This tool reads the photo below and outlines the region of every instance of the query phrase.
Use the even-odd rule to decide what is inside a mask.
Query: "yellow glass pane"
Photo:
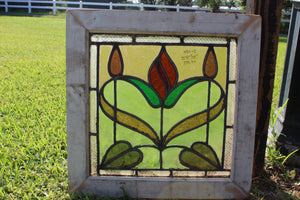
[[[139,46],[131,45],[121,45],[120,48],[123,58],[124,62],[124,75],[133,75],[142,79],[146,81],[148,81],[148,74],[149,68],[151,65],[153,61],[158,55],[160,51],[161,47],[162,46],[155,46],[137,45]]]
[[[99,88],[107,81],[112,77],[109,76],[108,69],[108,62],[112,47],[112,45],[102,45],[100,46],[99,59]]]
[[[217,75],[214,80],[216,80],[222,87],[225,92],[226,92],[226,86],[227,68],[227,48],[223,47],[214,47],[215,52],[216,54],[218,65],[218,71]]]
[[[209,47],[197,46],[167,46],[166,49],[168,53],[174,62],[177,68],[179,76],[178,79],[179,82],[188,78],[192,77],[196,75],[198,76],[202,76],[203,75],[202,70],[203,61],[208,48]]]

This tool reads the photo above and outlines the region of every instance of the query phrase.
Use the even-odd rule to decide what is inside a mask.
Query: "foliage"
[[[241,7],[242,9],[245,8],[246,4],[246,0],[224,0],[198,0],[198,3],[197,3],[199,7],[205,7],[212,8],[213,12],[217,12],[218,11],[220,6],[224,5],[230,7],[228,8],[235,7]]]
[[[282,9],[288,12],[289,10],[290,12],[292,8],[292,4],[290,0],[283,0],[283,4]]]
[[[273,138],[268,138],[271,142],[271,144],[267,146],[267,151],[266,156],[267,154],[267,159],[269,166],[270,166],[277,169],[277,170],[281,170],[285,169],[285,164],[288,158],[298,151],[299,149],[294,150],[294,151],[287,155],[282,155],[280,152],[280,147],[278,147],[276,146],[276,142],[280,134],[277,134],[276,136],[275,129],[275,124],[282,110],[284,109],[288,102],[288,98],[286,101],[278,111],[274,118],[273,125],[273,131],[272,129]]]
[[[269,200],[300,200],[300,181],[299,174],[296,170],[285,165],[286,161],[291,155],[297,151],[297,150],[285,156],[280,153],[280,149],[276,147],[275,142],[279,135],[277,135],[272,138],[268,138],[272,143],[267,147],[266,152],[266,159],[265,172],[262,176],[254,178],[252,185],[251,196],[248,200],[256,200],[260,199]],[[276,115],[274,114],[272,118],[273,120],[273,128],[281,110],[281,108]],[[286,101],[282,108],[286,105]]]
[[[218,11],[221,4],[222,3],[221,0],[199,0],[198,4],[200,8],[201,7],[207,7],[212,8],[213,12],[214,12]]]
[[[193,4],[192,0],[178,0],[177,3],[181,6],[192,6]]]

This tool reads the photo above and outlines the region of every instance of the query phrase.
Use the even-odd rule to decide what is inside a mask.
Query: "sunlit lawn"
[[[0,199],[69,199],[67,192],[67,161],[66,138],[66,100],[65,79],[66,73],[65,64],[65,23],[64,14],[57,17],[50,16],[46,17],[3,16],[0,12],[0,142]],[[277,69],[279,69],[275,79],[275,101],[277,103],[285,51],[286,37],[281,37],[279,48]],[[273,103],[274,108],[276,103]]]
[[[65,60],[65,20],[60,18],[22,17],[0,16],[0,142],[0,199],[66,199],[67,195],[67,161],[66,138],[66,121]]]

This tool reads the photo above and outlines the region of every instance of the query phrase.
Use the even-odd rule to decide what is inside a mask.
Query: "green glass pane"
[[[137,86],[144,94],[149,101],[150,104],[154,106],[158,106],[160,105],[160,101],[159,98],[153,90],[147,85],[143,82],[136,79],[133,79],[129,78],[128,80]]]
[[[151,107],[141,92],[133,85],[127,82],[122,80],[118,80],[117,83],[117,106],[119,109],[131,114],[143,120],[151,126],[154,130],[154,131],[159,132],[160,122],[160,109]],[[108,102],[111,103],[113,106],[113,102]]]
[[[209,127],[209,134],[208,143],[215,151],[219,159],[220,158],[222,157],[223,145],[224,126],[224,110],[216,119],[210,122]]]
[[[220,99],[221,93],[220,87],[216,85],[216,84],[212,82],[211,84],[210,95],[210,106],[212,106]]]
[[[138,133],[135,131],[121,125],[118,124],[116,125],[117,135],[116,134],[117,141],[127,141],[134,146],[137,146],[142,144],[145,145],[153,145],[153,141],[151,140],[147,137],[143,135]]]
[[[164,122],[164,131],[165,133],[171,129],[174,125],[187,117],[188,117],[198,112],[200,112],[206,109],[207,109],[208,93],[208,83],[206,82],[200,82],[192,86],[186,91],[183,94],[177,102],[172,109],[164,109],[164,114],[163,118]]]
[[[175,88],[168,96],[165,101],[165,105],[168,106],[172,106],[175,102],[178,97],[179,99],[179,97],[185,89],[189,87],[198,80],[196,79],[192,80],[191,80],[184,82]]]
[[[102,162],[103,157],[106,151],[113,143],[113,137],[114,139],[113,132],[113,121],[108,118],[104,113],[100,112],[99,115],[99,128],[100,152],[99,151],[100,157],[100,162]]]
[[[143,161],[136,167],[138,168],[155,169],[159,169],[160,165],[159,164],[159,156],[160,154],[158,150],[154,148],[148,147],[141,147],[143,148],[139,148],[143,153]]]
[[[206,141],[206,126],[201,126],[203,127],[200,127],[190,131],[189,132],[174,138],[175,139],[171,140],[168,146],[177,145],[190,146],[196,141]]]
[[[179,158],[180,151],[183,150],[180,148],[169,148],[164,151],[163,152],[163,168],[180,169],[186,169],[188,168],[184,166],[180,163]]]

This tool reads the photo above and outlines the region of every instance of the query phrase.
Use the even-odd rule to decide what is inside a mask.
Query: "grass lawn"
[[[0,142],[0,199],[64,199],[68,198],[67,189],[67,160],[66,137],[66,99],[65,78],[66,74],[65,65],[65,19],[58,17],[26,17],[0,16]]]
[[[55,17],[41,15],[29,16],[21,13],[16,16],[5,16],[3,11],[0,15],[0,142],[0,199],[71,199],[67,193],[67,161],[66,138],[66,97],[65,40],[65,13]],[[275,81],[274,101],[273,106],[275,111],[278,97],[285,53],[286,37],[281,37],[280,40]]]

